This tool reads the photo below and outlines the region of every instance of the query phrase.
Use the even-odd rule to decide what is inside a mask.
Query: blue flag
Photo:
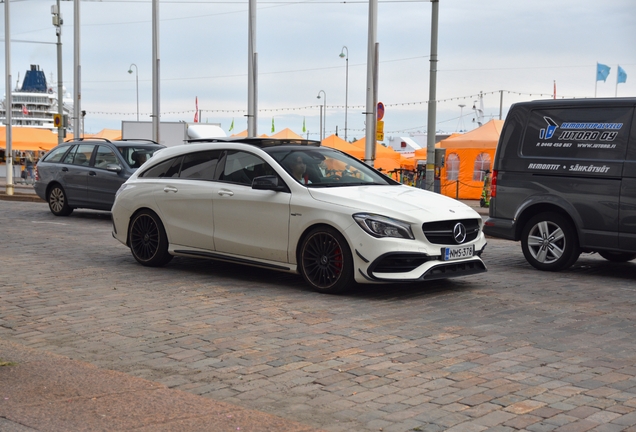
[[[606,65],[598,63],[597,64],[597,76],[596,80],[599,81],[601,80],[605,82],[610,72],[610,67]]]
[[[618,71],[617,84],[620,83],[626,83],[627,75],[624,69],[620,67],[620,64],[618,67]]]

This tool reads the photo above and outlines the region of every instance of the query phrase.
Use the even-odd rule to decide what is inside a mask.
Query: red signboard
[[[385,108],[383,103],[382,102],[378,102],[377,107],[377,120],[382,120],[384,116]]]

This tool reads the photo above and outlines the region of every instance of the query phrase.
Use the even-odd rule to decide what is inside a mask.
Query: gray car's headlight
[[[353,214],[354,221],[355,220],[361,228],[374,237],[392,237],[408,239],[415,239],[409,224],[403,221],[398,220],[379,215],[363,213]]]

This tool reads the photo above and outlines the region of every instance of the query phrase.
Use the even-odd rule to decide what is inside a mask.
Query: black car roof
[[[291,145],[298,146],[309,146],[318,147],[321,145],[320,141],[315,140],[295,139],[283,139],[259,137],[219,137],[217,138],[209,138],[193,139],[186,141],[189,143],[212,143],[216,142],[223,143],[243,143],[253,145],[260,148]]]

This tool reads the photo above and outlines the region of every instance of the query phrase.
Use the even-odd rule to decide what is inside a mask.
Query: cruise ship
[[[43,129],[47,129],[53,131],[58,131],[54,124],[54,120],[53,116],[58,113],[58,101],[56,89],[52,86],[48,86],[44,72],[40,69],[38,65],[31,65],[29,70],[27,70],[21,87],[18,89],[19,78],[15,88],[12,92],[12,127],[26,127]],[[62,96],[64,114],[70,117],[73,109],[72,104],[72,99]],[[7,104],[6,95],[0,107],[0,121],[5,124]],[[72,131],[70,120],[66,131]]]

